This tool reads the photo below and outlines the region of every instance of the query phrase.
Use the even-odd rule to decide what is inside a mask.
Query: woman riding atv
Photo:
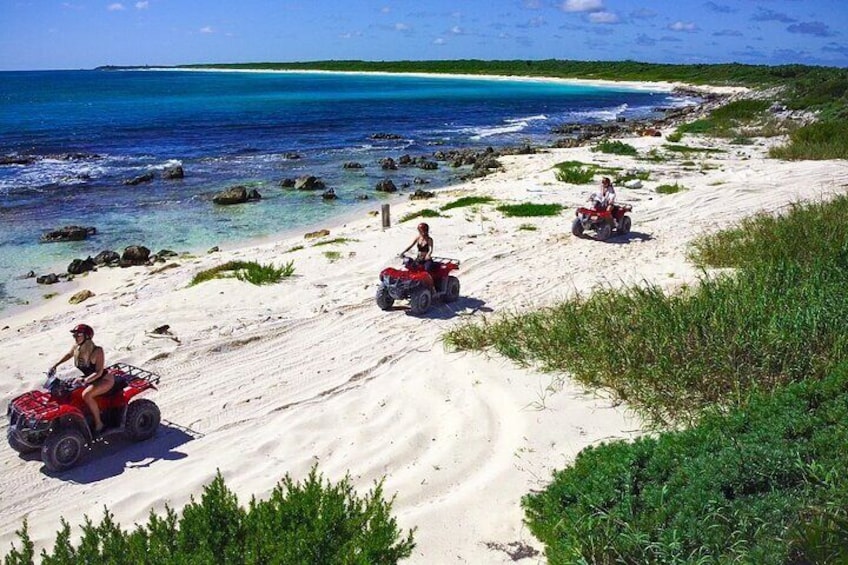
[[[430,271],[433,265],[432,256],[434,245],[433,238],[429,236],[429,225],[426,223],[420,223],[418,226],[418,235],[409,246],[400,253],[401,258],[407,252],[415,246],[417,246],[417,253],[416,257],[413,261],[418,265],[422,265],[425,270]]]
[[[97,397],[108,392],[114,386],[114,377],[108,372],[104,370],[105,365],[103,349],[93,343],[94,330],[91,326],[84,324],[79,324],[70,331],[75,341],[75,345],[56,363],[50,368],[50,372],[55,372],[57,366],[73,357],[75,366],[83,373],[82,382],[86,386],[82,396],[93,417],[95,433],[101,432],[104,426],[101,420],[100,411],[96,401]]]

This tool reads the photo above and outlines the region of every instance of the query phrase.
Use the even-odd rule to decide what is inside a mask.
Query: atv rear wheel
[[[33,452],[39,449],[39,447],[30,445],[20,440],[16,433],[15,434],[10,427],[7,431],[7,439],[9,444],[12,449],[21,454],[25,454]]]
[[[596,239],[600,241],[606,241],[611,236],[612,228],[608,223],[603,223],[598,226],[596,234]]]
[[[128,436],[134,441],[142,441],[148,439],[154,435],[158,428],[160,421],[160,411],[157,405],[153,402],[147,399],[140,399],[132,402],[127,406],[126,423],[125,428]]]
[[[617,231],[618,235],[625,235],[629,233],[631,228],[631,221],[630,217],[625,215],[620,221]]]
[[[428,288],[420,288],[413,291],[410,300],[410,312],[417,315],[425,313],[429,309],[432,299],[432,294]]]
[[[449,276],[446,283],[446,289],[444,298],[444,302],[448,303],[456,301],[459,297],[460,293],[460,283],[459,279],[453,276]]]
[[[76,465],[82,453],[86,441],[81,431],[76,428],[61,428],[49,434],[42,448],[42,459],[48,470],[55,472],[65,471]]]
[[[572,224],[572,233],[574,236],[581,237],[583,236],[584,230],[582,222],[580,218],[576,218]]]
[[[382,310],[386,311],[391,309],[394,303],[394,300],[389,293],[388,288],[384,286],[380,286],[376,293],[376,303]]]

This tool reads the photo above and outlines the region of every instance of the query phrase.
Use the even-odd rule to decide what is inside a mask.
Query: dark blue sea
[[[304,229],[352,212],[364,205],[357,195],[368,194],[368,206],[406,196],[415,186],[391,197],[374,192],[377,181],[389,176],[399,187],[419,176],[430,180],[429,190],[455,183],[465,171],[442,164],[436,172],[407,167],[387,173],[377,163],[382,157],[431,156],[435,150],[550,143],[552,125],[645,117],[657,108],[690,103],[667,92],[534,81],[336,73],[209,72],[162,70],[90,70],[76,71],[0,72],[0,157],[27,157],[28,163],[0,165],[0,308],[16,301],[16,288],[36,283],[17,281],[24,273],[62,272],[72,259],[140,243],[153,250],[195,251]],[[340,198],[327,203],[317,194],[280,189],[280,180],[307,174],[319,175]],[[263,198],[257,203],[220,208],[210,201],[213,194],[237,183],[258,189]],[[63,225],[95,226],[98,234],[84,242],[39,244],[40,235]],[[129,187],[124,181],[179,162],[186,173],[182,180],[160,179]],[[363,163],[363,169],[343,169],[346,161]],[[398,139],[372,139],[374,133],[391,133]]]

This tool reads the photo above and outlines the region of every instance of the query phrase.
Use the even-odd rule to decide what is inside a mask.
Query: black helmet
[[[92,339],[94,335],[94,331],[92,327],[86,324],[79,324],[73,328],[69,333],[75,334],[79,334],[83,335],[87,339]]]

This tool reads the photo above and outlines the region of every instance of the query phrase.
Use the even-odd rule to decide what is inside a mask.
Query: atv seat
[[[112,373],[114,377],[114,383],[110,390],[102,396],[116,396],[122,394],[122,393],[128,382],[127,377],[123,372],[116,371]]]

